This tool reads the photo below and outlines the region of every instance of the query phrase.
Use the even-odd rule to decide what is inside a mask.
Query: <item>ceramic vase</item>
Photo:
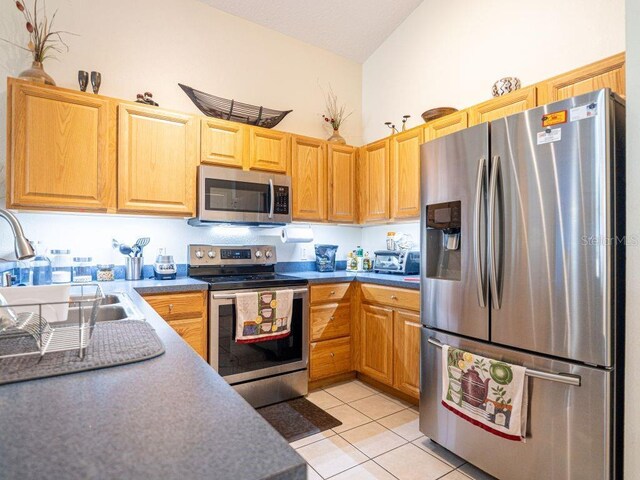
[[[328,139],[329,142],[340,144],[346,144],[346,140],[341,136],[338,129],[334,129],[332,134]]]
[[[42,62],[33,61],[30,68],[20,73],[19,78],[28,80],[39,83],[43,83],[49,85],[55,86],[56,84],[52,77],[50,76],[44,71]]]

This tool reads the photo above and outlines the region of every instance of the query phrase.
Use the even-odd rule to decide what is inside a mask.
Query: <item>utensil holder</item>
[[[143,257],[125,257],[125,280],[141,280],[142,276],[142,269],[144,264]]]

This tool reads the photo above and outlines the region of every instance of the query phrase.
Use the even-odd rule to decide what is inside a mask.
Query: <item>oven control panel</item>
[[[198,244],[193,244],[188,246],[188,260],[190,266],[225,266],[248,265],[271,265],[276,263],[276,248],[272,245],[234,246],[222,246]]]

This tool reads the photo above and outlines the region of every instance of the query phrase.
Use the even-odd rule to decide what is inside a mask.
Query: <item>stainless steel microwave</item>
[[[283,225],[291,222],[291,180],[290,176],[261,172],[245,171],[224,167],[200,166],[198,172],[198,189],[197,218],[191,219],[189,223],[196,226],[214,223],[254,225]]]

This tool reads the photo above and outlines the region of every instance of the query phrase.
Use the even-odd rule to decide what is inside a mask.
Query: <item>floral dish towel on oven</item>
[[[253,343],[284,338],[290,334],[293,302],[293,291],[289,289],[284,290],[238,293],[236,295],[236,335],[235,342],[240,343]]]
[[[444,345],[442,349],[442,405],[455,414],[476,426],[505,439],[524,442],[527,422],[527,403],[528,399],[526,371],[524,367],[490,359],[455,348]]]

